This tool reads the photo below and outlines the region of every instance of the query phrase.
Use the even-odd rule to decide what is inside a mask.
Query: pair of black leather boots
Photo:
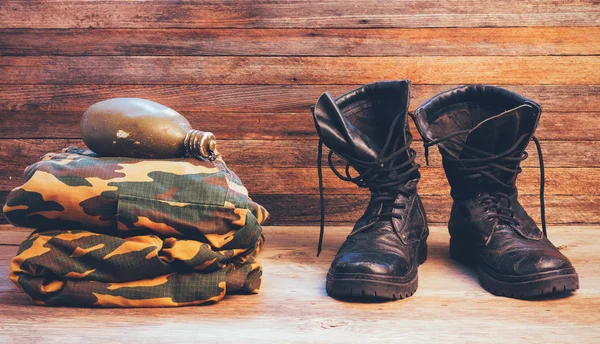
[[[429,145],[437,145],[442,156],[444,170],[450,185],[453,204],[448,225],[450,234],[450,256],[457,261],[476,267],[482,286],[495,295],[519,298],[527,298],[554,293],[574,291],[578,288],[578,276],[570,261],[547,239],[543,209],[543,166],[539,144],[533,135],[541,114],[541,106],[511,91],[491,86],[475,85],[456,88],[433,97],[418,108],[413,115],[408,112],[410,81],[378,81],[361,87],[335,98],[327,91],[318,100],[312,111],[319,138],[319,172],[322,214],[320,248],[322,243],[324,210],[321,165],[323,143],[331,150],[328,156],[329,165],[338,177],[370,190],[371,197],[367,208],[338,252],[327,274],[326,291],[332,297],[345,298],[397,300],[413,295],[418,285],[418,266],[427,259],[428,225],[424,208],[417,191],[417,184],[420,178],[414,150],[410,148],[412,138],[408,125],[408,115],[412,116],[424,142],[426,159]],[[528,157],[525,149],[532,139],[538,147],[542,177],[541,191],[542,232],[518,201],[515,180],[521,171],[520,162]],[[344,171],[336,169],[333,153],[347,161]]]

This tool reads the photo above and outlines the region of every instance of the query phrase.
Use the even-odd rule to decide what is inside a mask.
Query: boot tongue
[[[530,104],[524,104],[500,114],[489,118],[481,122],[470,131],[465,141],[465,145],[471,147],[493,154],[503,153],[512,147],[523,134],[527,133],[529,136],[523,142],[521,149],[524,149],[534,131],[537,120],[537,111]],[[463,150],[460,155],[460,158],[470,158]]]

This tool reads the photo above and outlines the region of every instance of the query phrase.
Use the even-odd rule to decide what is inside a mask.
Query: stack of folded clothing
[[[268,217],[268,212],[248,197],[247,191],[236,174],[229,170],[221,157],[213,161],[192,157],[158,160],[117,157],[99,157],[93,152],[69,147],[61,153],[50,153],[25,170],[25,183],[11,192],[4,207],[6,216],[13,225],[35,228],[34,232],[22,243],[10,266],[10,279],[26,292],[35,303],[54,306],[115,307],[159,307],[193,305],[220,301],[226,293],[256,293],[260,287],[262,270],[255,257],[264,243],[261,225]]]

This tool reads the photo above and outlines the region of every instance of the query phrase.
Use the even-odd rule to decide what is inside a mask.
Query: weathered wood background
[[[364,83],[385,79],[412,79],[412,109],[439,92],[464,83],[486,83],[504,86],[543,104],[544,112],[537,135],[541,139],[547,170],[547,219],[553,224],[600,223],[600,106],[600,5],[597,0],[562,1],[432,0],[392,1],[355,0],[151,1],[59,1],[1,0],[0,11],[0,201],[22,181],[22,169],[44,153],[72,145],[81,145],[78,122],[83,111],[94,102],[113,97],[140,97],[154,100],[176,109],[190,119],[195,128],[213,131],[219,137],[223,156],[245,182],[253,197],[272,211],[272,224],[307,224],[319,222],[316,162],[317,140],[308,108],[325,89],[337,95]],[[352,222],[358,217],[367,198],[365,191],[340,181],[329,171],[324,171],[328,222]],[[446,222],[450,204],[449,192],[436,150],[432,150],[430,167],[422,167],[421,190],[430,222]],[[519,182],[523,202],[534,217],[539,218],[537,155],[532,148]],[[420,142],[415,142],[420,164],[424,164]]]

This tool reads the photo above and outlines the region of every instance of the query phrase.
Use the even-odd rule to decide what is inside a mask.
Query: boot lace
[[[336,168],[332,158],[334,151],[330,150],[328,157],[329,166],[336,176],[342,180],[352,182],[362,188],[368,188],[372,191],[370,205],[380,205],[378,213],[367,217],[368,224],[353,231],[350,236],[374,226],[378,221],[388,218],[402,218],[401,214],[394,213],[393,209],[403,209],[407,205],[394,203],[399,193],[407,196],[411,193],[411,189],[405,186],[407,180],[419,168],[419,164],[414,164],[416,153],[410,146],[412,139],[410,132],[406,131],[406,142],[402,147],[398,135],[393,135],[399,119],[404,116],[400,114],[393,120],[383,147],[378,157],[373,161],[368,161],[347,157],[339,156],[347,162],[343,174]],[[322,170],[322,140],[319,138],[317,162],[320,198],[320,232],[317,255],[321,253],[324,234],[325,212],[324,194]],[[402,154],[408,152],[408,160],[396,165],[396,158]],[[353,167],[356,171],[360,171],[357,176],[352,176],[349,167]],[[396,140],[392,141],[395,136]]]
[[[428,147],[444,142],[449,141],[454,144],[439,150],[442,156],[459,171],[464,172],[464,179],[478,179],[483,177],[487,178],[504,189],[514,189],[514,184],[505,183],[496,176],[496,172],[507,172],[516,175],[523,171],[518,164],[528,157],[528,153],[519,149],[522,142],[527,139],[527,134],[522,135],[511,148],[499,154],[493,154],[467,145],[454,137],[467,134],[471,130],[462,130],[434,140],[424,142],[426,165],[428,165]],[[484,211],[494,210],[494,213],[489,215],[490,218],[496,218],[501,222],[507,224],[512,227],[520,225],[519,220],[515,218],[509,195],[503,192],[495,192],[481,199],[481,204],[485,206]],[[543,234],[547,237],[544,195],[544,185],[545,179],[543,158],[540,144],[536,136],[531,136],[537,148],[540,173],[540,210]],[[453,151],[457,155],[466,156],[466,158],[456,158],[447,151]],[[517,164],[515,169],[506,166]]]

